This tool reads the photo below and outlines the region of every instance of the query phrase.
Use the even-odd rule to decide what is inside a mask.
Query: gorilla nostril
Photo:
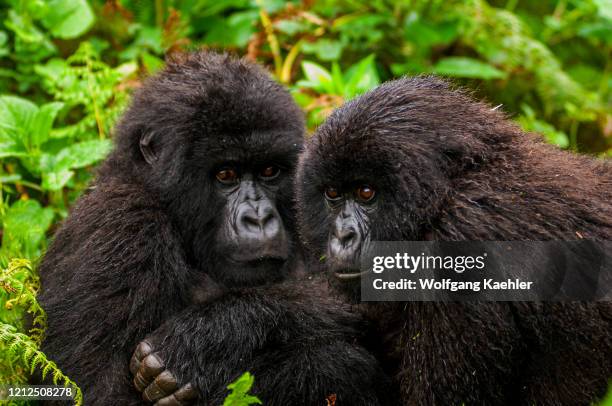
[[[248,233],[261,233],[263,230],[263,224],[261,219],[256,212],[252,211],[247,211],[249,212],[243,213],[239,223],[240,229]]]
[[[350,245],[357,239],[357,235],[356,231],[352,228],[344,228],[336,231],[336,237],[341,245],[345,247],[349,246]]]
[[[263,213],[260,218],[261,218],[261,223],[264,227],[265,228],[267,224],[274,220],[275,218],[275,217],[271,211],[266,211],[268,212]]]
[[[354,227],[345,227],[340,229],[335,229],[332,236],[330,238],[328,248],[331,256],[341,260],[354,260],[353,256],[359,251],[360,241],[360,235]]]
[[[275,215],[271,214],[270,213],[263,221],[263,228],[265,233],[266,231],[266,234],[270,234],[275,233],[280,229],[280,224],[277,217]]]
[[[239,225],[240,226],[238,232],[243,232],[250,235],[251,239],[254,235],[258,235],[258,238],[263,238],[268,239],[276,237],[280,232],[281,228],[281,224],[277,216],[274,211],[265,209],[258,212],[254,210],[249,210],[242,215]]]

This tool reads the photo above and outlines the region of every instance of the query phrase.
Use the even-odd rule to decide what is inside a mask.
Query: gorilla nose
[[[238,223],[238,231],[240,235],[245,236],[254,237],[262,239],[273,239],[277,237],[280,231],[280,223],[278,217],[272,207],[267,206],[265,207],[256,207],[243,211]]]
[[[343,259],[347,259],[355,254],[359,246],[359,234],[353,226],[345,227],[339,229],[335,229],[331,238],[329,246],[330,252],[331,255]]]
[[[335,236],[340,243],[345,246],[352,244],[353,240],[356,238],[357,234],[354,228],[352,227],[347,227],[349,228],[344,228],[335,232]]]

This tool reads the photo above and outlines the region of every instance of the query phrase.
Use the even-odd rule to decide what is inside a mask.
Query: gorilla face
[[[158,196],[183,239],[184,252],[193,265],[226,286],[247,286],[275,282],[285,277],[295,258],[293,247],[294,223],[292,183],[298,154],[303,147],[303,115],[286,90],[269,78],[268,74],[253,64],[221,55],[200,53],[176,64],[172,64],[137,93],[131,107],[120,124],[119,131],[132,137],[119,138],[119,142],[132,144],[119,149],[133,152],[132,162],[137,163],[131,169]]]
[[[319,143],[322,128],[308,145],[307,150],[301,158],[297,181],[298,214],[301,234],[308,248],[320,258],[324,258],[325,269],[332,274],[332,279],[342,284],[352,285],[359,281],[361,255],[367,250],[370,241],[408,238],[409,228],[401,228],[402,215],[401,210],[408,205],[399,203],[398,199],[408,204],[408,200],[395,191],[393,185],[397,183],[397,175],[387,163],[386,155],[371,144],[355,140],[348,144],[325,144]]]
[[[264,134],[260,133],[255,136],[261,144],[264,139],[269,139],[268,145],[261,150],[252,151],[248,148],[240,153],[240,147],[226,145],[212,161],[208,177],[213,184],[213,193],[224,205],[216,227],[212,250],[215,257],[216,266],[208,271],[212,277],[230,286],[248,286],[279,281],[285,277],[292,264],[294,221],[291,208],[291,190],[298,150],[302,143],[282,143],[283,138],[291,138],[291,134]],[[196,237],[194,242],[198,251],[207,252],[207,247],[195,243],[200,240]],[[244,141],[246,145],[252,145],[253,139]]]
[[[483,110],[488,111],[459,92],[452,92],[444,81],[422,77],[389,82],[352,101],[335,111],[308,142],[300,161],[297,178],[298,217],[303,241],[315,255],[326,258],[325,265],[339,281],[359,280],[359,256],[366,250],[369,241],[420,240],[429,239],[439,217],[453,193],[454,180],[462,171],[481,164],[486,151],[486,144],[473,135],[482,131]],[[490,112],[498,115],[489,121],[492,131],[500,118],[498,112]]]

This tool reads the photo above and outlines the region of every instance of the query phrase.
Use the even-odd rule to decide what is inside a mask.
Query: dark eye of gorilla
[[[223,168],[216,173],[215,176],[218,181],[225,184],[232,184],[236,182],[238,178],[238,175],[236,170],[232,168]]]
[[[330,187],[327,187],[324,193],[327,200],[332,201],[338,201],[341,197],[340,193],[334,188]]]
[[[359,187],[358,187],[355,192],[358,199],[363,202],[368,202],[372,200],[375,196],[376,192],[373,188],[367,185],[363,185]]]
[[[280,168],[277,168],[279,167],[273,165],[269,165],[269,166],[264,167],[259,173],[260,178],[264,180],[271,180],[276,178],[280,173]]]

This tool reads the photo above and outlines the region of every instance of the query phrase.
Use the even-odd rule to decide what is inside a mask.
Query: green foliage
[[[463,57],[446,57],[439,60],[432,68],[432,72],[439,75],[446,76],[481,79],[489,80],[492,79],[504,79],[507,77],[507,73],[500,70],[489,64],[485,63],[473,58]]]
[[[309,120],[308,124],[313,127],[323,121],[334,107],[338,107],[344,101],[352,98],[380,84],[380,82],[374,61],[374,55],[371,55],[351,66],[343,73],[337,62],[332,62],[331,72],[317,63],[303,60],[302,64],[305,80],[298,81],[294,90],[295,100],[307,111]],[[299,90],[314,90],[314,95]]]
[[[30,261],[22,259],[13,259],[6,268],[2,269],[0,273],[0,384],[12,384],[27,383],[26,377],[37,368],[41,371],[43,378],[50,374],[54,383],[74,388],[76,394],[74,398],[76,405],[82,405],[82,393],[76,384],[61,372],[54,362],[50,361],[39,349],[46,326],[46,314],[37,302],[36,297],[40,287],[40,282],[37,274],[34,270]],[[24,314],[28,314],[31,321],[25,324],[24,320]],[[27,334],[20,332],[27,330]]]
[[[45,246],[46,240],[46,232],[49,228],[54,217],[52,209],[48,207],[43,208],[39,202],[35,200],[18,200],[3,213],[2,220],[3,231],[2,240],[2,246],[0,249],[0,262],[6,262],[7,259],[22,256],[29,258],[37,258],[41,253],[41,249]]]
[[[612,406],[612,383],[608,392],[608,393],[604,399],[600,402],[599,406]]]
[[[404,75],[438,73],[474,90],[475,95],[499,106],[527,130],[542,134],[545,140],[560,147],[606,157],[612,156],[612,7],[609,0],[547,0],[533,3],[513,0],[419,0],[400,2],[377,0],[321,0],[317,1],[243,0],[0,0],[0,201],[1,239],[0,318],[5,336],[22,351],[41,340],[43,321],[32,331],[22,322],[23,314],[34,311],[37,277],[31,266],[10,259],[37,260],[47,247],[49,236],[90,181],[96,165],[108,154],[112,144],[114,124],[126,105],[130,93],[145,77],[162,68],[165,57],[177,51],[202,47],[227,50],[258,61],[267,66],[278,81],[288,86],[307,116],[307,124],[311,131],[337,106],[388,79]],[[31,364],[25,368],[4,343],[0,348],[0,381],[26,382]]]
[[[55,363],[51,361],[38,349],[38,345],[28,336],[18,332],[16,328],[8,324],[0,323],[0,344],[2,344],[2,356],[10,367],[14,368],[16,364],[22,364],[31,375],[36,368],[40,369],[43,379],[49,375],[52,376],[52,382],[56,385],[62,385],[66,387],[72,387],[75,391],[74,401],[75,405],[79,406],[83,404],[83,398],[81,390],[72,380],[62,373]],[[9,375],[9,379],[5,381],[5,376],[0,377],[0,382],[7,384],[26,383],[22,381],[20,376],[14,376]]]
[[[246,372],[235,381],[227,386],[230,392],[224,401],[223,406],[248,406],[256,404],[263,404],[257,397],[248,394],[254,383],[254,377],[248,372]]]

